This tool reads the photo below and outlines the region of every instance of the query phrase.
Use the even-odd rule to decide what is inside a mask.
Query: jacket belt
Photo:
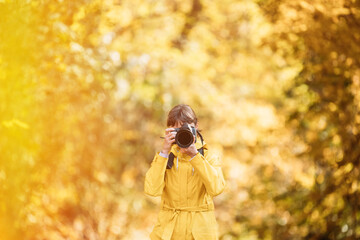
[[[210,211],[215,209],[212,205],[206,205],[208,204],[198,206],[190,207],[184,207],[174,208],[164,204],[162,207],[163,210],[172,211],[173,213],[167,224],[165,226],[164,231],[162,235],[162,239],[165,240],[170,240],[175,227],[176,221],[180,212],[191,212],[193,216],[194,212]]]

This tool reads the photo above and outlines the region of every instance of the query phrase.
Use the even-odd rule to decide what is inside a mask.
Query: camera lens
[[[191,131],[184,129],[185,130],[180,130],[176,135],[175,140],[177,145],[182,148],[186,148],[190,146],[193,143],[194,137]]]

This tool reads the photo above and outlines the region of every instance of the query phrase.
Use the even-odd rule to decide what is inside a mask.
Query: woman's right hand
[[[161,151],[164,154],[168,155],[171,149],[172,144],[176,141],[175,140],[176,133],[174,128],[167,128],[165,131],[165,136],[163,144],[163,147]]]

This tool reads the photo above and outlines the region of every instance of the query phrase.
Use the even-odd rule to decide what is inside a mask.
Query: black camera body
[[[175,137],[175,143],[181,148],[188,148],[194,141],[194,136],[195,138],[195,143],[196,141],[196,128],[192,126],[187,123],[185,123],[179,128],[175,128],[174,132],[178,132],[177,133]]]

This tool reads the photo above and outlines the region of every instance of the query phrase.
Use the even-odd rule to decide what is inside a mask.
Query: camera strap
[[[174,163],[174,161],[175,155],[171,152],[170,151],[168,158],[167,167],[165,168],[170,169],[171,169]],[[204,156],[204,147],[203,149],[204,144],[203,141],[204,143],[203,137],[198,130],[196,130],[198,135],[199,135],[200,139],[201,139],[202,147],[196,150],[200,153],[200,154]]]
[[[168,157],[167,167],[165,168],[170,169],[171,169],[173,165],[175,155],[171,152],[170,153]]]
[[[199,153],[203,155],[204,157],[204,150],[203,145],[204,147],[204,141],[202,136],[198,130],[196,130],[196,131],[199,136],[201,140],[202,146],[201,148],[197,149]]]

